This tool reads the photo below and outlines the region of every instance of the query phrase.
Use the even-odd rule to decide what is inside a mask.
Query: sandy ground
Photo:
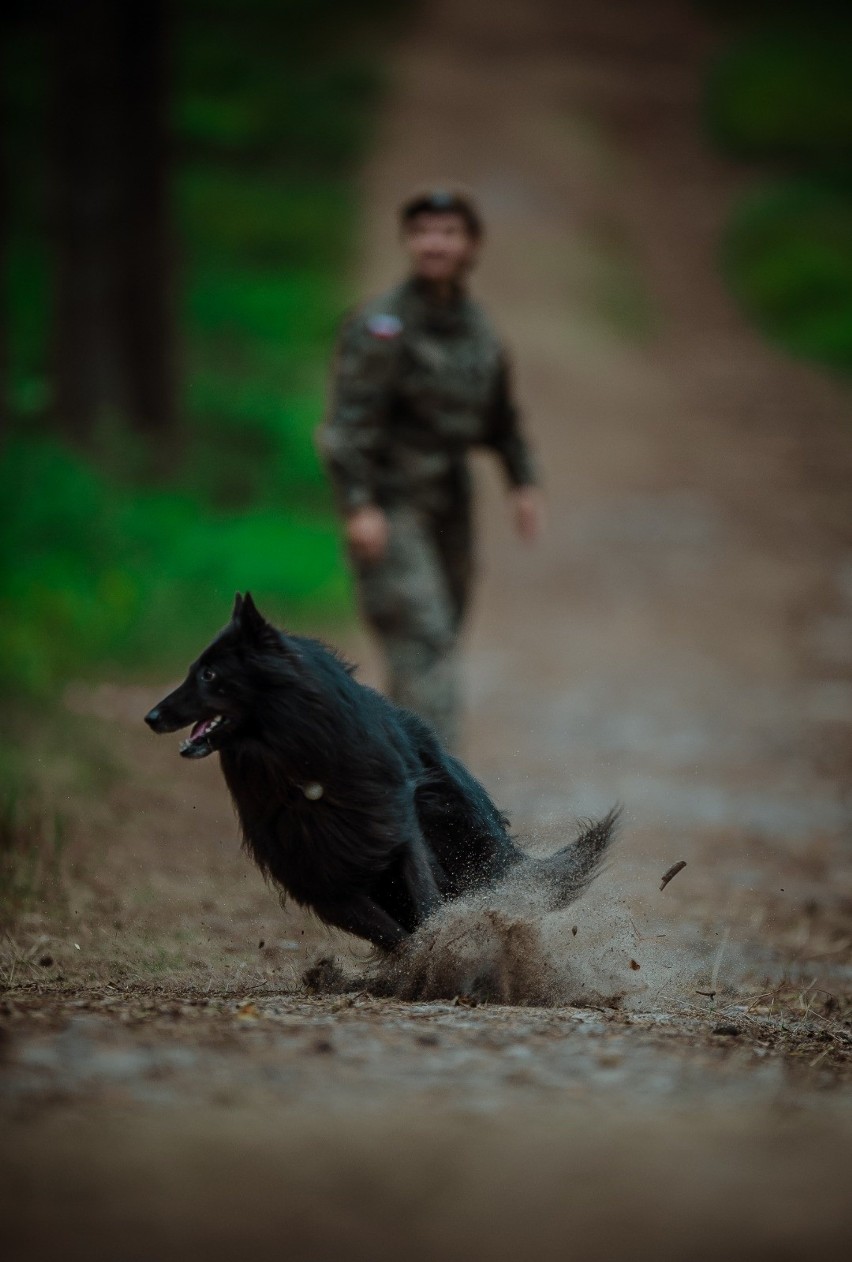
[[[533,550],[512,538],[496,470],[480,462],[481,582],[467,649],[468,756],[531,848],[549,849],[572,834],[575,818],[623,802],[626,820],[615,860],[587,900],[544,925],[540,950],[577,1006],[544,1007],[401,1002],[305,993],[300,974],[320,951],[357,970],[365,951],[278,902],[238,850],[234,820],[215,765],[182,763],[173,740],[152,738],[139,719],[167,684],[70,689],[77,738],[106,748],[103,775],[65,795],[67,908],[30,910],[3,954],[1,1195],[7,1241],[21,1258],[263,1257],[330,1258],[567,1256],[809,1258],[848,1239],[852,1039],[848,1017],[852,879],[848,848],[852,749],[852,554],[848,398],[822,376],[775,353],[736,314],[715,272],[720,230],[744,177],[701,145],[700,78],[713,43],[690,7],[670,0],[579,6],[548,0],[432,0],[399,52],[397,83],[366,185],[362,285],[374,291],[396,276],[390,223],[399,192],[432,176],[459,176],[480,191],[491,231],[477,286],[508,338],[550,498],[549,533]],[[370,648],[353,632],[344,646],[376,678]],[[688,866],[660,893],[659,876],[677,859]]]

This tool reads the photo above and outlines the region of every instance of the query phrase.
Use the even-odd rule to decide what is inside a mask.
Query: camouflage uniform
[[[389,668],[389,693],[395,700],[421,714],[450,746],[455,743],[458,705],[456,646],[470,586],[472,559],[470,480],[465,455],[470,446],[488,446],[499,455],[511,486],[531,484],[535,479],[528,449],[520,432],[504,353],[481,308],[460,289],[450,303],[436,303],[425,284],[413,278],[365,305],[346,323],[340,339],[330,415],[319,434],[319,443],[344,514],[371,503],[385,510],[390,528],[386,554],[376,562],[354,561],[361,607],[384,647]]]

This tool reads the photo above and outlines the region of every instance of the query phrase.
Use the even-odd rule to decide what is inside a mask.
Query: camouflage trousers
[[[379,640],[386,660],[388,693],[395,702],[420,714],[435,730],[449,750],[457,747],[460,716],[458,638],[468,598],[472,567],[472,550],[470,504],[464,495],[442,513],[407,505],[387,507],[389,535],[386,553],[378,562],[357,564],[356,578],[362,612]]]

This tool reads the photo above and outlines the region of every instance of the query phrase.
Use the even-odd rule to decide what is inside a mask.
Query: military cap
[[[404,228],[419,213],[455,213],[460,215],[464,220],[471,236],[475,239],[482,238],[484,231],[482,216],[474,198],[467,190],[453,185],[421,188],[407,198],[400,207],[399,215],[401,224]]]

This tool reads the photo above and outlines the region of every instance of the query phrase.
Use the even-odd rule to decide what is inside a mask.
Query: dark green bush
[[[752,27],[719,56],[708,78],[706,107],[709,130],[722,147],[770,175],[735,207],[724,239],[723,266],[732,289],[755,322],[790,351],[846,373],[852,368],[852,14],[827,0],[807,4],[793,0],[776,7],[752,0],[740,12],[738,21]],[[717,10],[727,6],[707,0],[708,7]]]
[[[306,610],[326,618],[342,609],[347,590],[334,523],[326,516],[270,507],[218,513],[185,491],[160,491],[118,484],[114,478],[98,475],[87,461],[55,443],[20,440],[7,445],[0,463],[0,475],[5,492],[0,503],[2,589],[0,593],[0,690],[47,695],[72,674],[97,669],[137,670],[155,664],[161,671],[172,669],[227,619],[234,591],[250,588],[271,611],[284,620],[303,617]]]
[[[845,30],[841,35],[825,31],[785,30],[754,35],[737,43],[717,61],[710,77],[707,96],[710,121],[715,137],[734,153],[750,158],[794,161],[833,168],[852,159],[852,41]]]
[[[803,180],[790,180],[765,187],[744,200],[731,220],[725,242],[725,264],[734,291],[758,324],[795,353],[821,361],[838,370],[852,372],[852,196],[845,190]]]

